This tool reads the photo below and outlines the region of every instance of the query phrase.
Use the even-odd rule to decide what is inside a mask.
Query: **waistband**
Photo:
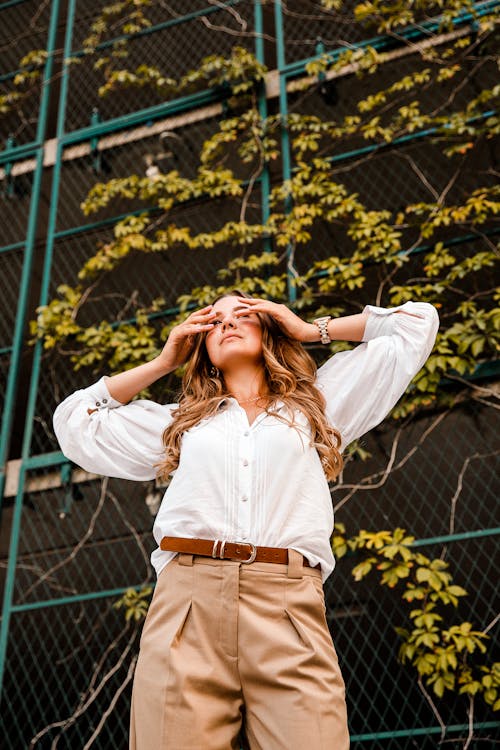
[[[248,542],[233,542],[222,540],[210,540],[194,538],[162,537],[160,544],[161,550],[202,556],[220,560],[236,560],[245,564],[250,564],[255,562],[288,564],[289,560],[288,549],[257,546]],[[320,569],[320,564],[312,566],[304,556],[302,566]]]

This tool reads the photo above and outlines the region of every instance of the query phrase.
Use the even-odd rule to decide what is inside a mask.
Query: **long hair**
[[[315,384],[316,376],[316,364],[300,343],[286,336],[271,316],[257,312],[262,328],[262,354],[266,381],[270,397],[266,412],[275,416],[294,426],[293,415],[297,410],[305,415],[310,425],[312,442],[319,455],[327,480],[332,481],[338,476],[343,464],[339,449],[341,440],[339,432],[327,423],[325,412],[325,400]],[[192,353],[185,369],[178,409],[173,412],[173,420],[163,433],[163,443],[166,449],[165,460],[158,465],[158,477],[164,481],[179,465],[182,435],[202,420],[215,415],[223,398],[229,395],[222,374],[214,374],[214,369],[208,355],[204,336],[198,336]],[[287,411],[292,417],[288,419],[271,408],[278,399],[287,406]],[[224,296],[250,297],[236,290]]]

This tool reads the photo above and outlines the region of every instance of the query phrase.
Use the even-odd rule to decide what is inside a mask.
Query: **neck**
[[[260,366],[258,367],[254,366],[248,367],[244,366],[237,369],[224,372],[224,379],[228,392],[232,395],[239,401],[245,401],[259,397],[267,393],[268,389],[265,377],[264,368]]]

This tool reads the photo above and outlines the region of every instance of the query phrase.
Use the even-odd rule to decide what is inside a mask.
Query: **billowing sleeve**
[[[403,394],[412,379],[425,363],[433,347],[439,324],[438,312],[431,304],[420,302],[408,302],[396,308],[365,307],[363,312],[368,313],[363,342],[351,351],[339,352],[318,369],[317,383],[327,402],[326,413],[329,423],[340,432],[342,439],[342,449],[382,421]]]
[[[98,382],[67,397],[56,409],[53,420],[55,433],[65,456],[87,471],[112,477],[144,481],[154,479],[157,471],[154,465],[163,459],[164,449],[162,442],[162,433],[172,420],[172,413],[177,404],[163,405],[147,400],[137,400],[124,405],[112,398],[106,384],[106,379],[102,378]]]

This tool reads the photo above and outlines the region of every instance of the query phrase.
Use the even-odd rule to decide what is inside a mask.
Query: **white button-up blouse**
[[[304,555],[313,566],[320,563],[324,581],[335,567],[329,539],[333,529],[333,514],[330,492],[318,454],[311,445],[308,421],[301,415],[296,415],[296,427],[291,427],[280,419],[261,413],[250,426],[245,412],[233,398],[225,398],[215,416],[202,421],[182,436],[180,462],[165,493],[153,527],[154,537],[159,546],[162,536],[190,537],[216,540],[247,541],[258,546],[294,548]],[[341,433],[343,448],[379,423],[393,407],[431,352],[438,326],[438,314],[431,304],[408,302],[399,307],[388,309],[366,306],[368,316],[363,342],[351,351],[337,353],[317,370],[317,384],[325,396],[327,420]],[[171,421],[176,404],[161,405],[149,400],[137,400],[124,405],[112,398],[103,378],[96,383],[67,397],[57,408],[54,415],[54,428],[63,452],[71,460],[89,472],[140,481],[153,479],[163,455],[162,433]],[[177,553],[162,551],[159,547],[152,552],[152,563],[158,575]],[[393,315],[398,309],[410,314]],[[88,408],[97,410],[89,415]]]

